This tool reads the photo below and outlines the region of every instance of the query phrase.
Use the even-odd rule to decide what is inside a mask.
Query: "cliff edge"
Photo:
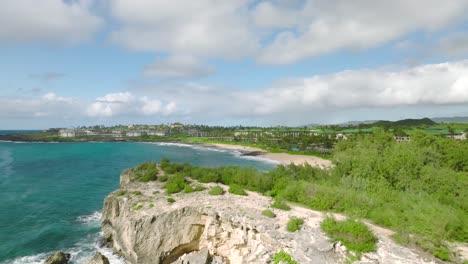
[[[171,194],[170,198],[162,187],[164,183],[156,181],[143,182],[133,181],[134,177],[132,169],[121,174],[121,189],[113,192],[105,199],[102,221],[102,230],[108,246],[113,248],[114,252],[124,257],[128,263],[135,264],[181,263],[185,264],[216,263],[236,264],[245,263],[273,263],[273,258],[276,253],[283,251],[290,255],[298,263],[345,263],[350,255],[340,243],[333,243],[320,228],[320,223],[327,214],[292,205],[290,212],[271,208],[272,198],[251,192],[246,196],[235,195],[227,192],[222,195],[209,195],[207,189],[199,192]],[[364,254],[358,263],[439,263],[439,261],[428,255],[396,244],[390,237],[391,231],[367,224],[379,240],[376,251]],[[286,227],[288,220],[293,217],[304,219],[304,223],[301,229],[295,232],[288,232]],[[212,183],[202,184],[192,181],[191,184],[208,188],[218,185],[227,191],[227,186]],[[272,219],[261,214],[264,209],[269,209],[277,215]]]

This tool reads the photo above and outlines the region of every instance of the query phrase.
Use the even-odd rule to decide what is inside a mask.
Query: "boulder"
[[[68,262],[70,258],[70,254],[65,253],[61,251],[59,251],[49,256],[44,263],[47,264],[68,264]]]
[[[98,252],[86,263],[89,264],[110,264],[108,258],[103,255],[99,252]]]

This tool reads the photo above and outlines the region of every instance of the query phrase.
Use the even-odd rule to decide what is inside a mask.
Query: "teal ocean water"
[[[118,188],[119,175],[122,170],[139,164],[144,161],[159,161],[164,156],[175,162],[188,162],[192,164],[208,166],[236,165],[253,167],[263,170],[270,170],[275,164],[261,159],[242,157],[235,152],[176,144],[114,143],[18,143],[0,142],[0,263],[42,263],[48,254],[54,251],[62,250],[72,254],[72,263],[83,263],[97,249],[110,257],[112,263],[123,263],[116,256],[112,256],[109,250],[98,248],[100,236],[99,224],[103,200],[108,193]]]

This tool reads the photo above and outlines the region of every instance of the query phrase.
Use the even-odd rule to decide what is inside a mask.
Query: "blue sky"
[[[393,1],[388,3],[368,0],[352,1],[299,0],[231,1],[202,0],[198,1],[180,0],[169,1],[155,0],[41,0],[39,5],[37,0],[4,0],[0,5],[0,129],[23,128],[69,127],[80,125],[176,122],[222,125],[301,125],[313,123],[334,123],[352,120],[366,120],[468,115],[468,0],[455,0],[445,3],[434,0]]]

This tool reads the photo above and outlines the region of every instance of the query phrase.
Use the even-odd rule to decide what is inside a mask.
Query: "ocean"
[[[104,198],[111,192],[119,187],[119,175],[122,170],[139,164],[145,161],[160,161],[164,156],[175,162],[187,162],[195,165],[210,166],[236,165],[254,167],[261,170],[269,170],[276,166],[274,162],[254,157],[243,157],[237,152],[181,144],[147,143],[22,143],[0,142],[0,263],[5,264],[42,263],[49,254],[59,250],[72,254],[71,263],[83,263],[98,250],[110,258],[111,263],[124,263],[121,259],[111,254],[110,250],[99,247],[101,210]]]

